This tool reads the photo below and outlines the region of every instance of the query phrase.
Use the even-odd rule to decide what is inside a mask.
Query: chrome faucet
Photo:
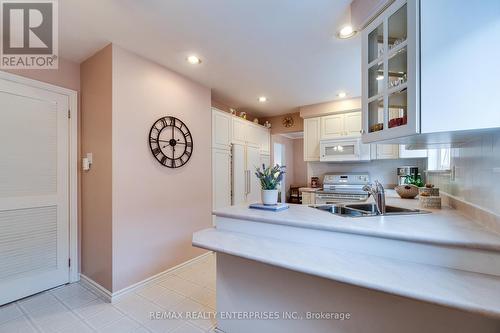
[[[375,181],[373,185],[369,184],[365,185],[362,189],[372,195],[375,201],[376,206],[378,215],[384,215],[386,212],[385,196],[385,192],[384,188],[380,182],[379,181]]]

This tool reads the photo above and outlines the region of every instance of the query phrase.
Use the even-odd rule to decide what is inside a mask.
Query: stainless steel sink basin
[[[349,204],[345,205],[339,204],[332,204],[311,206],[314,208],[326,211],[339,216],[350,217],[356,217],[377,216],[377,211],[375,203],[368,203],[364,204]],[[403,215],[424,214],[431,212],[423,210],[417,209],[410,209],[386,205],[386,213],[383,215]]]

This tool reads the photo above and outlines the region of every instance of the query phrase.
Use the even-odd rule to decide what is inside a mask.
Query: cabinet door
[[[380,144],[376,146],[376,158],[379,159],[398,159],[399,157],[399,145],[390,144],[388,145],[385,144],[383,145]]]
[[[345,136],[344,123],[344,117],[343,113],[338,115],[333,115],[321,117],[321,122],[320,139],[332,139],[339,138]]]
[[[237,143],[232,145],[232,183],[231,181],[232,189],[232,205],[238,205],[244,203],[246,199],[247,189],[247,178],[245,149],[245,145],[242,145]]]
[[[352,137],[357,137],[361,136],[362,123],[361,116],[361,112],[353,112],[345,114],[344,115],[344,130],[347,136]]]
[[[302,204],[304,205],[308,205],[312,204],[311,197],[311,193],[309,192],[302,192]]]
[[[212,148],[226,149],[230,149],[231,139],[231,122],[231,115],[221,111],[213,110],[212,113]]]
[[[260,146],[262,140],[260,136],[262,135],[262,132],[260,126],[256,126],[253,124],[248,122],[244,125],[246,125],[247,136],[246,139],[247,143],[249,143],[253,145],[258,145]]]
[[[310,118],[304,120],[304,161],[319,161],[320,157],[320,118],[318,117],[316,118]]]
[[[427,158],[427,150],[410,150],[406,149],[406,145],[400,145],[399,148],[399,158]]]
[[[248,127],[245,120],[236,118],[237,117],[232,117],[232,140],[234,143],[245,144],[247,140],[248,132]]]
[[[247,160],[246,167],[248,174],[247,178],[249,183],[248,186],[246,202],[251,203],[259,202],[261,198],[261,188],[259,180],[255,174],[255,170],[260,164],[260,156],[259,147],[247,146],[247,151],[246,156]]]
[[[259,131],[259,139],[260,153],[269,155],[270,153],[270,132],[268,129],[264,128],[260,128]]]
[[[212,169],[213,177],[212,181],[213,193],[213,209],[223,208],[231,205],[231,154],[229,150],[216,149],[212,149]]]

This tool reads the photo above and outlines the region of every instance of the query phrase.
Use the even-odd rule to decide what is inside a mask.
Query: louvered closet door
[[[0,305],[69,282],[68,258],[69,254],[68,168],[68,100],[67,96],[5,80],[0,78]]]

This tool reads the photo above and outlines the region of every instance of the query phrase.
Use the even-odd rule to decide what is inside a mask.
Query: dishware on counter
[[[419,193],[419,187],[409,184],[405,184],[403,185],[399,185],[395,187],[395,189],[397,193],[401,198],[406,199],[414,199]]]

